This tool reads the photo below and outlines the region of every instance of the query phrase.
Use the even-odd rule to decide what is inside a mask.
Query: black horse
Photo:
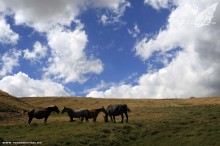
[[[34,109],[28,112],[29,120],[28,119],[29,126],[33,118],[40,119],[45,118],[44,122],[46,123],[49,116],[50,116],[51,112],[54,112],[59,113],[59,110],[57,106],[50,106],[52,107],[48,107],[43,109],[36,110]]]
[[[131,112],[131,111],[126,104],[118,104],[114,105],[109,105],[106,110],[106,113],[104,117],[104,121],[107,122],[108,122],[108,116],[110,116],[112,122],[116,123],[115,116],[117,116],[121,115],[122,121],[121,119],[121,123],[123,123],[124,115],[122,114],[125,114],[126,118],[126,122],[128,122],[128,116],[127,112]],[[112,117],[113,115],[113,119]]]

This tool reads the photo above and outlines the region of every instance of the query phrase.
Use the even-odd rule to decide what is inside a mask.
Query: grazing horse
[[[66,112],[67,112],[70,118],[70,121],[73,122],[73,118],[81,118],[81,120],[82,122],[85,117],[86,121],[88,121],[88,119],[89,111],[86,109],[74,110],[70,108],[64,107],[62,111],[62,114]]]
[[[48,107],[43,109],[36,110],[34,109],[30,111],[28,111],[29,121],[28,119],[29,126],[33,118],[40,119],[45,118],[44,122],[46,123],[49,116],[50,116],[51,112],[54,112],[59,113],[59,110],[57,106],[50,106],[52,107]]]
[[[107,122],[108,122],[108,116],[110,116],[112,122],[116,123],[115,116],[117,116],[121,115],[122,121],[121,119],[121,123],[123,123],[124,115],[122,114],[125,114],[126,118],[126,122],[128,122],[128,116],[127,112],[131,112],[131,111],[126,104],[117,104],[113,105],[109,105],[106,110],[106,113],[104,117],[104,121]],[[113,115],[113,119],[112,117]]]
[[[97,117],[100,112],[106,113],[106,111],[104,107],[101,108],[89,110],[89,117],[87,118],[91,119],[89,118],[93,118],[93,122],[96,122]]]

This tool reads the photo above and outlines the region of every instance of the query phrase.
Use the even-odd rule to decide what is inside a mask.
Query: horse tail
[[[129,109],[127,105],[126,104],[127,111],[130,112],[132,111]]]

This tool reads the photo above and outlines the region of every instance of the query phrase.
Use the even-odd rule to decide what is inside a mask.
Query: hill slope
[[[0,90],[0,121],[5,119],[20,115],[23,110],[26,110],[30,108],[31,106],[24,101],[22,101],[22,100],[11,95],[5,92]]]
[[[20,112],[22,110],[29,109],[27,108],[31,106],[30,105],[23,101],[18,98],[15,97],[5,92],[0,90],[0,112]]]

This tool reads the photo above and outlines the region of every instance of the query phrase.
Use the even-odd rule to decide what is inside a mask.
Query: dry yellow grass
[[[69,107],[76,109],[83,108],[97,108],[102,106],[106,106],[110,104],[125,103],[129,105],[129,107],[141,107],[145,106],[152,107],[176,106],[191,105],[211,105],[220,104],[220,97],[214,97],[198,98],[178,99],[111,99],[95,98],[75,97],[26,97],[21,99],[23,101],[35,107],[45,107],[51,105],[56,105],[60,107],[66,106]]]
[[[20,99],[10,95],[11,94],[5,93],[7,92],[0,91],[0,112],[4,112],[4,111],[8,112],[12,111],[13,112],[18,112],[19,110],[26,109],[31,106],[29,105],[25,102],[21,100]]]
[[[197,98],[181,99],[168,99],[164,100],[160,99],[103,99],[99,98],[71,97],[31,97],[17,98],[10,95],[4,92],[0,92],[0,107],[6,108],[10,107],[10,110],[14,108],[18,111],[21,111],[22,109],[26,109],[30,110],[34,108],[41,108],[46,107],[52,105],[57,105],[61,111],[63,108],[63,106],[69,107],[73,109],[79,109],[84,108],[89,109],[98,108],[104,106],[105,108],[110,104],[124,103],[128,105],[132,112],[128,114],[130,120],[147,120],[158,119],[162,117],[165,117],[171,113],[169,113],[159,109],[163,107],[175,107],[201,105],[213,105],[220,104],[220,98],[218,97]],[[0,125],[27,124],[28,117],[26,113],[25,115],[20,114],[16,114],[5,112],[0,110]],[[59,116],[55,114],[49,117],[48,122],[52,122],[67,121],[68,123],[69,119],[66,114],[63,115],[59,114]],[[96,121],[103,122],[103,113],[101,113]],[[34,119],[33,122],[38,122],[42,123],[44,120],[38,120]],[[117,117],[118,121],[121,117]],[[153,109],[157,108],[157,110]],[[10,116],[10,121],[9,119]]]

